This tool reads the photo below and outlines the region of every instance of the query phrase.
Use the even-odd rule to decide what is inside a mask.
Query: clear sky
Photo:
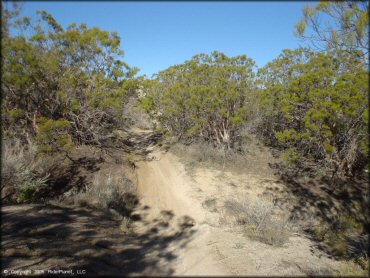
[[[97,26],[104,30],[116,31],[122,39],[121,46],[125,53],[125,60],[129,65],[139,67],[141,74],[151,75],[172,65],[182,63],[196,54],[203,53],[210,53],[214,50],[223,51],[227,56],[232,56],[245,54],[256,61],[259,68],[279,55],[282,49],[289,48],[297,48],[301,42],[293,35],[295,23],[300,19],[305,2],[300,1],[294,2],[225,2],[82,2],[50,2],[25,2],[23,8],[23,15],[33,16],[39,8],[51,13],[64,28],[73,22],[80,23],[85,23],[90,27]]]

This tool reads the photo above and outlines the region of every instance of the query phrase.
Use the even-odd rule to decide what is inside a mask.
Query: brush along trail
[[[133,155],[134,166],[129,170],[135,175],[139,202],[131,215],[133,220],[132,231],[128,233],[122,226],[121,220],[97,211],[89,206],[68,206],[61,204],[39,204],[6,206],[2,208],[2,240],[1,244],[3,269],[34,270],[61,269],[85,269],[89,275],[166,275],[258,275],[309,275],[339,268],[341,263],[330,258],[316,248],[314,242],[299,233],[292,233],[287,242],[280,248],[249,239],[241,225],[237,227],[229,224],[235,215],[228,214],[224,206],[227,201],[246,196],[250,200],[255,200],[270,188],[274,188],[277,195],[285,186],[269,174],[268,159],[259,161],[257,156],[241,175],[230,171],[200,167],[187,170],[181,157],[172,153],[160,143],[162,135],[137,128],[124,131],[118,131],[110,137],[116,144]],[[101,167],[115,169],[107,161],[102,163]],[[260,162],[257,170],[252,168]]]

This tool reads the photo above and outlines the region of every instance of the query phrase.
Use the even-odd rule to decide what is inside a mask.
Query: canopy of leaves
[[[273,142],[286,148],[292,148],[304,155],[309,156],[339,168],[344,175],[364,166],[362,164],[367,155],[368,97],[368,72],[363,70],[363,66],[357,67],[356,71],[343,71],[340,61],[329,54],[311,52],[301,49],[296,51],[286,50],[275,60],[271,62],[259,71],[259,75],[263,88],[260,94],[260,102],[264,117],[260,131]],[[360,62],[352,59],[353,63]]]
[[[120,39],[117,34],[104,31],[96,27],[88,28],[84,23],[78,26],[73,23],[65,29],[49,14],[44,11],[38,11],[39,19],[34,22],[27,18],[18,18],[17,10],[7,10],[2,6],[4,16],[3,21],[2,51],[3,57],[2,86],[3,96],[3,129],[8,134],[15,134],[32,137],[44,132],[44,128],[39,128],[39,118],[43,117],[56,123],[48,122],[51,127],[65,121],[71,123],[68,132],[75,142],[84,143],[98,144],[100,135],[118,123],[122,110],[123,99],[126,92],[125,85],[126,80],[135,74],[122,59],[123,52],[120,48]]]
[[[249,93],[253,90],[255,74],[253,70],[254,61],[246,56],[228,57],[223,53],[215,51],[211,55],[201,54],[195,56],[184,64],[173,66],[159,73],[155,81],[150,82],[148,94],[142,100],[143,105],[154,114],[167,130],[180,137],[191,138],[200,137],[215,144],[230,147],[236,141],[238,128],[244,123],[248,115],[246,100]]]
[[[361,56],[367,61],[369,48],[369,1],[321,1],[313,7],[307,4],[303,11],[303,17],[296,25],[295,32],[298,37],[308,41],[317,49],[324,49],[339,54],[343,51]]]

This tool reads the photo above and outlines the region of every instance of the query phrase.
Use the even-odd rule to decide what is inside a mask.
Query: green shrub
[[[325,241],[329,247],[331,252],[335,255],[338,256],[343,256],[347,254],[348,250],[348,246],[346,238],[344,233],[342,232],[335,232],[329,231],[325,236]]]
[[[36,202],[41,200],[39,194],[41,189],[43,189],[46,185],[47,177],[46,177],[42,179],[37,179],[32,181],[29,183],[23,184],[17,196],[17,202],[20,203],[31,203]]]
[[[295,149],[291,148],[288,149],[281,153],[280,158],[283,161],[289,164],[294,164],[298,162],[301,156]]]
[[[39,144],[38,152],[50,154],[63,152],[68,153],[72,149],[74,145],[68,132],[71,127],[71,125],[69,121],[63,119],[57,120],[47,119],[41,116],[39,119],[40,126],[39,124],[39,131],[37,135],[37,140]]]

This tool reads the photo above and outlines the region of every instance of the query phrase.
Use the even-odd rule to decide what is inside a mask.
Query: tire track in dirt
[[[177,256],[171,263],[174,271],[172,275],[215,275],[220,276],[233,275],[306,275],[313,272],[326,273],[333,269],[337,269],[340,264],[317,250],[314,243],[303,235],[292,234],[289,240],[283,247],[279,248],[248,239],[241,231],[227,225],[220,224],[220,218],[226,216],[222,213],[224,201],[233,200],[236,196],[245,197],[254,200],[264,193],[267,188],[284,186],[273,179],[267,179],[263,173],[257,175],[247,170],[242,174],[233,174],[229,172],[199,168],[194,170],[194,176],[190,177],[186,171],[184,165],[180,162],[180,158],[170,152],[162,152],[152,145],[151,161],[141,161],[137,163],[138,191],[142,204],[148,207],[146,218],[148,223],[155,222],[163,212],[170,212],[172,217],[167,229],[163,229],[162,233],[180,232],[184,227],[192,229],[185,245],[175,240],[169,248]],[[209,202],[213,200],[215,207],[206,209]],[[190,219],[190,225],[183,225],[185,219]],[[145,233],[149,232],[147,227],[141,227]]]
[[[186,246],[182,246],[176,242],[173,247],[178,257],[175,262],[174,270],[174,275],[226,275],[231,274],[223,266],[220,262],[216,250],[212,244],[213,239],[211,231],[212,227],[205,223],[206,212],[199,202],[191,197],[192,189],[192,182],[186,173],[184,167],[172,153],[164,153],[156,150],[152,155],[156,158],[151,161],[142,161],[137,164],[138,186],[138,190],[141,201],[145,206],[149,207],[149,212],[146,217],[147,221],[155,221],[158,215],[165,211],[172,213],[174,220],[171,224],[172,229],[183,230],[185,222],[185,227],[191,226],[194,233],[191,237],[189,242]]]

